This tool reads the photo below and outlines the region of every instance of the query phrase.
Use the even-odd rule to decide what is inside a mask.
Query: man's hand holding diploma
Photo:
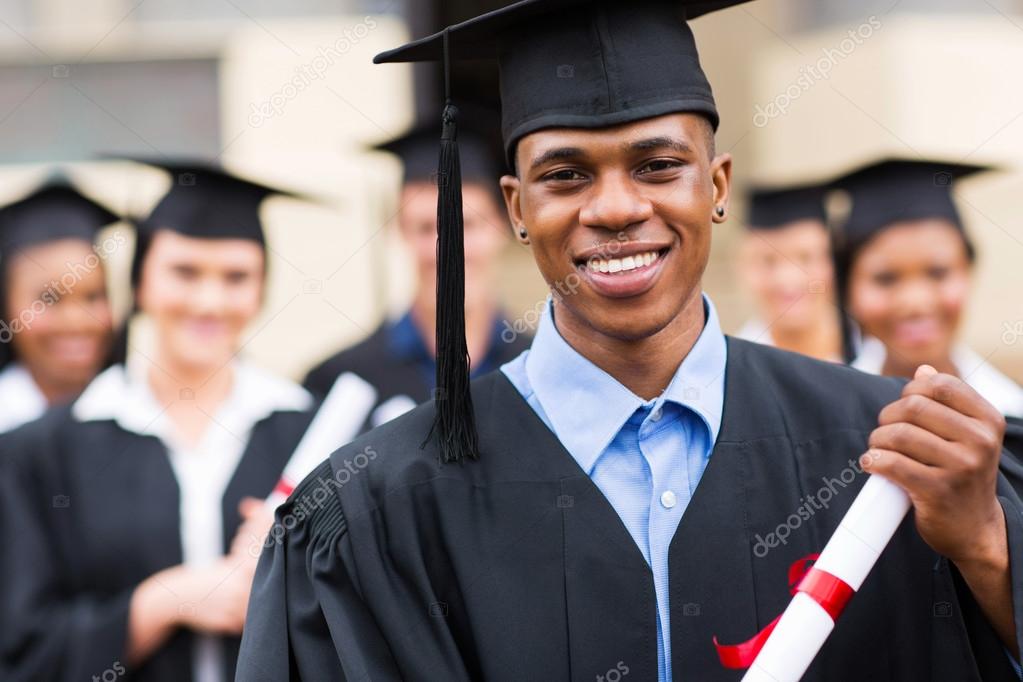
[[[996,496],[996,479],[1006,419],[965,382],[924,364],[903,390],[902,397],[881,410],[878,427],[869,438],[870,451],[861,458],[861,464],[867,472],[880,475],[904,489],[912,502],[918,533],[934,550],[954,563],[994,629],[1013,655],[1019,659],[1015,635],[1006,524],[1004,514]]]

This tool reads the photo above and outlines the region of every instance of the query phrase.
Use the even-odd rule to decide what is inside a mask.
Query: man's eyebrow
[[[534,170],[543,165],[554,161],[581,157],[585,154],[582,149],[575,147],[562,147],[550,149],[536,156],[532,161],[530,165],[530,170]]]
[[[625,143],[624,147],[630,151],[649,151],[667,148],[681,154],[688,154],[692,152],[692,148],[685,142],[675,138],[667,136],[659,136],[657,137],[647,138],[632,142]]]

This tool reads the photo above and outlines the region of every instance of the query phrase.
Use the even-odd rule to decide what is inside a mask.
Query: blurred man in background
[[[772,190],[762,189],[752,191],[749,200],[749,215],[738,258],[738,270],[743,283],[754,299],[755,314],[738,332],[737,337],[830,361],[841,361],[842,346],[839,319],[834,302],[833,287],[834,278],[824,203],[826,188],[822,186],[806,186]]]
[[[398,229],[416,264],[416,288],[411,309],[396,321],[386,321],[364,341],[329,358],[309,372],[304,382],[307,389],[322,397],[342,373],[353,372],[371,384],[377,392],[376,402],[366,420],[365,429],[373,428],[400,415],[432,397],[435,384],[437,268],[437,160],[438,125],[423,125],[376,148],[394,154],[402,161],[404,174],[399,197]],[[496,281],[500,254],[509,241],[509,229],[497,183],[501,174],[500,161],[483,133],[466,131],[459,134],[464,212],[466,338],[474,377],[496,369],[528,348],[529,338],[520,334],[509,339],[501,334],[507,327],[500,314]]]

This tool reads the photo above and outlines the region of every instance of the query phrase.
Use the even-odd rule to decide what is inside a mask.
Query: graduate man
[[[908,384],[724,336],[701,283],[714,226],[727,215],[732,159],[713,149],[717,115],[686,19],[737,2],[587,2],[526,0],[377,57],[383,62],[498,55],[501,68],[504,140],[515,173],[501,180],[514,231],[530,248],[551,289],[571,279],[576,293],[557,297],[527,354],[467,386],[464,341],[440,339],[439,398],[343,447],[309,477],[277,512],[281,539],[260,558],[246,626],[238,680],[738,680],[742,672],[722,667],[712,641],[739,642],[768,624],[789,602],[788,567],[822,548],[868,473],[882,474],[907,490],[915,508],[843,613],[805,680],[1015,680],[1023,615],[1023,504],[999,469],[1004,420],[966,384],[925,368]],[[455,187],[441,191],[439,328],[457,329],[460,304]],[[455,179],[453,110],[446,112],[440,171]]]

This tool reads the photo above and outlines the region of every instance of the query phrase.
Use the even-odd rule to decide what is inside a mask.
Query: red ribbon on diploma
[[[285,497],[290,497],[295,487],[292,483],[283,478],[278,482],[273,491],[273,492],[282,494]]]
[[[811,554],[796,561],[789,566],[788,577],[791,595],[801,591],[808,595],[826,611],[834,622],[855,592],[847,583],[829,573],[812,567],[809,564],[818,558],[820,554]],[[734,669],[744,669],[750,667],[780,619],[781,614],[749,640],[735,645],[721,645],[715,636],[713,641],[723,667]]]

